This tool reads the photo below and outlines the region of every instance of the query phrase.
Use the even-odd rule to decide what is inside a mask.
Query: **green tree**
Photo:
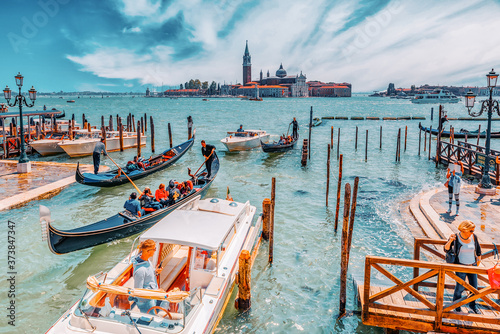
[[[196,89],[200,89],[201,87],[201,81],[199,79],[195,79],[197,80],[194,80],[194,87],[192,88]]]
[[[184,86],[184,89],[188,89],[189,86],[187,81]]]
[[[208,89],[208,81],[204,81],[202,84],[202,89]]]
[[[216,93],[217,86],[215,82],[216,81],[212,81],[211,85],[210,86],[210,90],[209,88],[210,95],[212,95]]]
[[[192,78],[189,82],[189,84],[188,88],[191,89],[195,89],[195,82]]]
[[[183,84],[180,84],[180,90],[184,89],[183,88]]]

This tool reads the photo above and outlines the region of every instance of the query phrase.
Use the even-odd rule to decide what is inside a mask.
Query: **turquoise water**
[[[242,314],[235,310],[231,299],[217,332],[222,333],[382,333],[381,329],[363,326],[359,317],[350,316],[337,323],[340,264],[340,233],[334,233],[334,224],[338,166],[336,145],[338,128],[341,128],[340,151],[343,156],[343,182],[353,183],[354,177],[360,176],[356,215],[350,260],[347,310],[357,310],[352,279],[363,276],[364,258],[367,254],[412,259],[413,222],[406,210],[407,202],[420,191],[441,185],[445,181],[444,169],[436,169],[423,150],[418,157],[418,121],[358,121],[326,120],[312,131],[312,157],[306,168],[300,166],[301,153],[299,148],[286,153],[270,155],[259,150],[234,153],[228,153],[220,142],[226,131],[235,131],[241,123],[246,128],[263,129],[274,135],[285,133],[293,116],[299,121],[301,142],[308,134],[309,109],[313,107],[314,117],[331,116],[426,116],[422,124],[430,125],[430,105],[413,105],[409,101],[359,96],[343,99],[267,99],[262,102],[242,101],[238,99],[152,99],[124,97],[96,98],[75,98],[76,104],[66,104],[66,99],[40,98],[36,105],[66,109],[67,116],[73,113],[79,123],[83,112],[93,125],[100,125],[100,117],[118,114],[125,118],[131,111],[137,118],[145,113],[154,117],[157,153],[168,145],[167,123],[172,125],[174,144],[182,142],[187,138],[187,115],[193,116],[197,139],[193,148],[176,164],[169,169],[137,182],[139,187],[155,187],[172,179],[183,180],[187,178],[187,166],[196,170],[202,162],[200,140],[216,145],[221,164],[220,172],[208,193],[209,197],[225,197],[228,186],[235,201],[249,201],[261,211],[262,200],[270,196],[272,176],[277,178],[274,263],[268,266],[267,243],[263,243],[252,273],[252,310]],[[0,333],[43,333],[82,295],[86,277],[102,270],[108,270],[128,253],[132,242],[130,238],[65,255],[55,256],[42,241],[38,219],[38,205],[42,204],[50,208],[54,225],[62,229],[77,227],[114,215],[134,188],[128,184],[109,189],[101,189],[74,184],[53,198],[32,203],[22,208],[0,213],[0,234],[3,252],[7,253],[7,219],[16,222],[17,264],[17,324],[15,328],[7,325],[5,315],[1,313]],[[331,167],[330,206],[325,207],[327,145],[330,141],[330,126],[335,128]],[[404,126],[408,126],[407,150],[401,152],[401,162],[395,163],[397,129],[401,128],[404,137]],[[6,260],[2,260],[0,279],[0,307],[6,315]],[[467,114],[463,103],[445,106],[449,117],[461,117]],[[135,154],[135,150],[112,153],[113,160],[123,164]],[[455,128],[477,129],[478,125],[486,126],[486,122],[453,121]],[[70,159],[62,155],[42,160],[91,163],[91,158]],[[379,149],[379,126],[383,126],[383,148]],[[368,161],[365,163],[365,135],[368,129]],[[359,128],[358,149],[354,150],[356,124]],[[144,157],[150,154],[149,138],[148,145],[143,151]],[[499,122],[493,122],[493,129],[498,131]],[[499,148],[497,142],[492,141],[492,148]],[[112,166],[111,162],[104,158],[104,164]]]

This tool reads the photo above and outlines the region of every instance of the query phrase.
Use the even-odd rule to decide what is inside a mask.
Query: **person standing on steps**
[[[449,215],[452,210],[453,195],[455,195],[456,207],[456,216],[459,216],[459,207],[460,205],[459,198],[461,183],[461,178],[463,174],[464,170],[463,164],[461,161],[457,163],[460,165],[460,171],[456,171],[454,168],[455,166],[452,167],[453,169],[448,168],[447,173],[448,182],[447,188],[448,186],[449,202],[449,208],[447,212]]]

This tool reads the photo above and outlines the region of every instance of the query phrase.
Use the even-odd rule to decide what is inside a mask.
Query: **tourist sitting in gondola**
[[[133,192],[125,203],[124,206],[125,209],[134,215],[140,217],[144,215],[145,211],[141,208],[140,203],[137,199],[137,193]]]
[[[165,190],[165,186],[163,183],[159,185],[159,189],[157,189],[155,193],[155,197],[156,201],[160,203],[163,207],[166,207],[168,203],[168,191]]]
[[[176,186],[176,184],[174,180],[170,180],[169,182],[168,195],[168,204],[169,206],[174,204],[181,196],[181,194],[179,190]]]
[[[192,181],[188,180],[179,184],[178,188],[182,197],[184,197],[188,195],[191,191],[193,188]]]
[[[162,207],[160,203],[156,201],[154,196],[153,196],[151,191],[149,187],[145,187],[143,194],[139,199],[141,201],[142,205],[146,212],[151,211],[146,209],[152,209],[152,211],[155,211],[161,209]]]
[[[282,145],[283,144],[285,143],[283,137],[284,136],[280,136],[280,141],[279,139],[278,144]]]
[[[142,163],[143,158],[141,157],[134,156],[134,157],[133,161],[128,161],[126,167],[129,172],[139,169],[145,170],[145,167],[143,161]]]

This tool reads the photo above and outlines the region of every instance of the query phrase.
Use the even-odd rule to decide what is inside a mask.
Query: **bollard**
[[[351,193],[350,184],[346,182],[345,188],[344,205],[343,226],[342,233],[341,256],[341,264],[340,287],[340,293],[339,318],[345,315],[346,298],[347,274],[347,244],[349,220],[350,204],[350,199]]]
[[[407,142],[407,131],[408,127],[406,125],[405,128],[405,135],[404,148],[404,152],[406,152]]]
[[[368,146],[368,130],[366,130],[366,135],[365,150],[365,162],[367,162],[367,158]]]
[[[274,176],[272,179],[271,200],[271,206],[270,223],[269,244],[269,263],[273,263],[273,254],[274,234],[274,228],[275,208],[275,186],[276,180]]]
[[[119,134],[119,139],[120,151],[121,153],[124,149],[123,132],[123,127],[121,123],[121,118],[119,118],[119,124],[118,128]]]
[[[338,182],[337,197],[336,210],[335,221],[335,225],[334,229],[336,233],[338,226],[338,220],[340,204],[341,187],[342,175],[342,169],[343,155],[340,155],[339,166],[339,173]]]
[[[269,240],[270,228],[270,224],[271,204],[271,200],[267,198],[266,197],[263,201],[263,226],[262,237],[265,241]]]
[[[141,147],[140,143],[141,139],[141,127],[140,122],[138,119],[137,126],[137,134],[136,132],[137,140],[137,157],[139,158],[141,155]]]
[[[250,254],[248,250],[242,250],[239,257],[239,267],[236,280],[238,285],[238,294],[235,300],[235,306],[238,310],[243,311],[248,310],[251,306],[251,258]]]
[[[169,122],[168,124],[168,131],[170,146],[171,149],[172,147],[172,139],[171,126]]]
[[[328,206],[329,187],[330,171],[330,155],[331,147],[329,143],[328,145],[327,162],[327,175],[326,192],[326,206]]]
[[[433,106],[431,109],[431,121],[433,121]],[[441,109],[441,106],[440,107]]]
[[[154,129],[153,116],[150,116],[150,120],[151,138],[151,147],[153,154],[155,151],[155,145],[154,140],[155,142]]]
[[[356,126],[355,135],[355,151],[357,151],[358,135],[358,126]]]

